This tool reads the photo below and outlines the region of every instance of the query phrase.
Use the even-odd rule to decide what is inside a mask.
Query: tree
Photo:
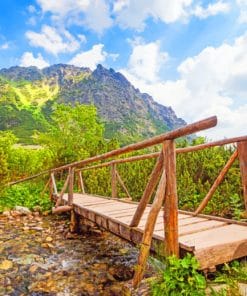
[[[80,105],[78,104],[73,107],[68,105],[60,104],[62,105],[57,105],[52,115],[53,124],[48,132],[41,133],[37,133],[35,137],[38,144],[43,145],[50,150],[53,155],[54,162],[53,165],[60,165],[89,157],[96,154],[105,149],[105,143],[103,139],[103,135],[104,129],[103,124],[100,123],[97,117],[97,113],[96,108],[92,105]]]

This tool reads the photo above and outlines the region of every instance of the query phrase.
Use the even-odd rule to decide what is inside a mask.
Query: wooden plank
[[[96,224],[97,224],[102,227],[106,229],[108,229],[108,220],[104,217],[103,217],[100,215],[95,215],[95,220]]]
[[[244,226],[237,225],[231,224],[233,225],[227,225],[222,227],[218,229],[207,230],[202,232],[188,235],[180,237],[179,240],[183,243],[189,246],[195,246],[196,249],[202,249],[219,245],[224,244],[235,242],[239,240],[240,241],[247,239],[247,228]]]
[[[183,226],[192,225],[203,222],[212,221],[214,220],[210,220],[203,218],[195,218],[191,217],[187,219],[183,219],[178,221],[178,225],[179,227]],[[159,222],[157,221],[156,225],[155,230],[164,230],[164,225],[163,221],[159,221]]]
[[[180,227],[179,230],[179,237],[190,234],[207,230],[220,227],[227,225],[227,223],[223,222],[209,220],[209,221],[198,223],[188,225]]]
[[[98,205],[93,206],[89,206],[88,209],[92,209],[92,210],[106,214],[110,214],[113,213],[113,214],[121,211],[122,210],[131,209],[131,205],[129,206],[121,207],[117,204],[111,204],[110,206],[106,205],[102,206],[96,206]]]
[[[237,259],[244,257],[247,253],[247,239],[245,239],[241,240],[239,237],[239,239],[233,242],[231,242],[219,244],[215,246],[211,246],[207,248],[196,250],[194,252],[195,257],[196,257],[200,264],[200,269],[204,270],[205,269],[209,267],[214,266],[228,262]],[[233,235],[232,233],[229,235]]]
[[[111,220],[108,220],[108,226],[109,230],[115,234],[119,235],[120,233],[120,227],[119,223],[116,222]]]
[[[230,219],[225,218],[216,216],[201,214],[199,214],[195,216],[195,213],[191,212],[188,212],[186,211],[181,210],[178,212],[186,214],[190,216],[195,217],[205,218],[209,220],[212,220],[226,222],[232,224],[240,225],[245,226],[247,226],[247,223],[243,221],[241,221]]]
[[[92,201],[80,201],[76,203],[79,205],[81,205],[85,207],[89,207],[88,208],[96,206],[100,207],[104,207],[106,205],[114,205],[117,203],[113,201],[108,200],[110,201],[104,200],[106,201],[102,200],[104,201],[96,201],[98,202]]]
[[[243,193],[245,207],[246,213],[247,211],[247,141],[243,141],[245,142],[239,142],[237,145],[238,154],[240,165],[241,179],[242,183]]]
[[[219,221],[205,215],[200,215],[195,217],[189,213],[182,211],[179,221],[179,245],[182,250],[194,253],[201,265],[201,269],[206,269],[219,264],[238,258],[242,257],[247,255],[247,227],[235,224],[229,225],[223,225],[229,223],[230,219],[224,219]],[[74,207],[74,211],[89,220],[125,239],[127,239],[139,245],[142,240],[144,231],[144,227],[140,227],[141,223],[147,220],[147,216],[150,208],[146,209],[138,228],[130,228],[128,225],[131,219],[130,211],[134,212],[134,209],[123,209],[122,205],[126,206],[137,207],[137,205],[132,203],[125,203],[110,199],[114,203],[114,207],[118,207],[111,213],[107,213],[105,208],[107,205],[103,207],[99,204],[89,206],[84,208],[81,202],[83,200],[82,195],[74,194]],[[153,235],[152,241],[150,246],[153,251],[157,250],[157,242],[161,247],[164,240],[164,231],[159,227],[162,227],[162,211],[157,216],[157,223]],[[94,196],[85,195],[85,200],[100,202],[104,202],[110,200]],[[79,205],[75,205],[78,200]]]

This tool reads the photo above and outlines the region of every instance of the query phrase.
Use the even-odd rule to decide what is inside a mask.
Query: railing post
[[[112,194],[112,198],[117,198],[117,179],[116,168],[116,164],[114,163],[112,163],[111,168],[111,182]]]
[[[237,144],[237,148],[240,165],[241,179],[242,180],[243,194],[245,207],[246,213],[247,211],[247,141],[242,141],[244,142],[240,142]]]
[[[68,199],[68,204],[70,207],[73,203],[73,196],[74,180],[74,169],[75,168],[71,167],[69,169],[69,184]]]
[[[53,193],[55,196],[56,198],[58,195],[58,193],[56,183],[55,177],[53,171],[51,174],[51,179],[53,187]]]
[[[130,224],[130,227],[137,227],[146,208],[146,207],[150,200],[155,188],[156,187],[160,177],[162,171],[164,160],[163,152],[161,152],[153,170],[149,178],[149,180],[147,184],[141,199],[139,203],[136,211],[134,215]]]
[[[52,177],[50,173],[49,184],[49,197],[52,202],[53,199],[53,186]]]
[[[85,194],[85,189],[83,180],[82,176],[82,172],[80,171],[78,171],[78,181],[80,190],[82,194]]]
[[[165,242],[165,252],[166,256],[174,255],[179,257],[179,252],[178,229],[178,199],[177,195],[176,174],[176,157],[175,144],[174,140],[169,140],[164,142],[163,147],[164,158],[164,162],[166,173],[166,190],[165,194],[164,215]]]
[[[150,210],[147,218],[140,248],[140,251],[135,272],[133,280],[133,288],[137,288],[141,281],[143,277],[145,269],[148,256],[150,251],[153,234],[153,230],[154,231],[157,218],[160,211],[165,198],[166,182],[167,182],[166,177],[166,172],[164,168],[163,171],[156,193],[152,206]]]

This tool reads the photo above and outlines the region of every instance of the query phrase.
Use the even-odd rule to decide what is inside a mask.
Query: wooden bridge
[[[212,117],[135,144],[130,145],[99,155],[50,170],[50,177],[44,190],[50,187],[50,192],[57,202],[52,213],[60,213],[66,211],[71,211],[71,230],[75,231],[78,225],[79,218],[87,219],[125,239],[140,245],[140,252],[133,282],[134,288],[138,285],[143,276],[150,249],[157,250],[166,256],[171,255],[182,256],[186,251],[195,255],[199,262],[202,270],[214,270],[216,265],[242,257],[247,256],[247,223],[228,219],[201,214],[236,158],[239,158],[245,208],[247,212],[247,136],[223,140],[190,147],[175,149],[175,139],[184,136],[215,126],[217,122],[217,117]],[[195,212],[178,211],[178,201],[176,185],[176,154],[190,152],[235,143],[237,147],[205,197]],[[131,201],[131,196],[116,168],[118,164],[142,160],[150,158],[158,158],[139,203]],[[111,166],[111,175],[112,197],[105,197],[86,194],[83,182],[82,171]],[[124,158],[113,159],[113,157],[153,146],[158,145],[160,143],[162,147],[160,152]],[[55,178],[61,171],[68,174],[62,190],[58,194]],[[117,182],[121,185],[129,200],[117,198]],[[74,185],[76,175],[79,185],[80,193],[74,192]],[[156,190],[155,196],[152,204],[149,204],[151,197]],[[95,163],[109,158],[108,162]],[[25,180],[41,176],[39,174]]]

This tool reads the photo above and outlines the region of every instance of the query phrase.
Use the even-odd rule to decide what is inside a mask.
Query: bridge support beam
[[[176,174],[176,157],[175,144],[173,140],[170,140],[165,142],[163,146],[164,162],[166,174],[166,178],[167,180],[166,185],[164,211],[164,218],[165,240],[165,252],[166,256],[174,255],[179,257],[179,253],[178,230],[178,199],[177,195]]]
[[[79,232],[80,216],[73,210],[71,210],[71,217],[70,226],[70,230],[72,233]]]
[[[239,142],[237,145],[238,155],[240,163],[241,178],[242,180],[243,194],[245,207],[246,213],[247,211],[247,141],[242,141],[244,142]]]
[[[112,198],[117,198],[117,180],[116,165],[114,162],[111,166],[111,182],[112,194]]]
[[[143,277],[146,265],[147,259],[148,258],[151,246],[153,233],[158,215],[161,209],[164,199],[165,195],[166,183],[166,173],[164,169],[157,190],[156,195],[151,208],[148,216],[146,222],[141,244],[140,251],[137,264],[136,269],[133,280],[133,287],[136,288],[138,287]]]

